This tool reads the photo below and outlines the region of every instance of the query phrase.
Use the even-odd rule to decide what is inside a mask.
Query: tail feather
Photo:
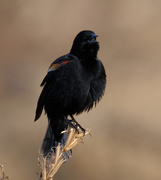
[[[68,136],[68,134],[67,133],[63,133],[63,135],[60,141],[59,142],[58,141],[56,141],[53,131],[53,129],[50,122],[49,121],[46,133],[40,148],[39,153],[39,154],[44,156],[44,157],[50,153],[50,152],[54,152],[51,150],[53,149],[55,153],[55,150],[58,145],[58,143],[60,142],[61,146],[64,146],[67,140]],[[69,159],[70,156],[71,158],[72,154],[71,150],[67,150],[69,151],[66,151],[63,155],[66,160]]]
[[[40,148],[39,153],[41,155],[46,156],[51,150],[51,148],[55,146],[55,141],[56,143],[52,128],[49,122],[46,133]]]

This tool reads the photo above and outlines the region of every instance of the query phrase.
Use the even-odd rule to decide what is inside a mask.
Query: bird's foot
[[[86,130],[76,121],[72,115],[71,116],[71,120],[67,119],[67,121],[68,125],[75,129],[78,133],[80,130],[85,134]]]

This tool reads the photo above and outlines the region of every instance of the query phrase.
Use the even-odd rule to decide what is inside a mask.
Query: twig
[[[67,131],[61,132],[64,133],[68,133],[68,138],[65,145],[63,146],[59,143],[55,150],[52,150],[50,154],[49,153],[46,157],[42,157],[38,160],[39,162],[40,167],[41,165],[41,173],[39,176],[39,180],[52,180],[53,177],[64,162],[72,156],[69,156],[67,152],[74,148],[74,147],[80,143],[83,143],[83,137],[88,134],[90,134],[90,129],[86,129],[85,133],[80,130],[81,129],[76,130],[73,128],[69,126]],[[67,157],[68,155],[68,158]]]
[[[9,180],[9,176],[5,176],[4,169],[4,165],[2,165],[4,164],[0,165],[0,180]]]

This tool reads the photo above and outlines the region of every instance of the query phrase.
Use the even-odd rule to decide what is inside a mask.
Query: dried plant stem
[[[0,180],[9,180],[9,176],[5,176],[4,169],[4,165],[0,165]]]
[[[80,143],[84,142],[83,141],[83,137],[88,134],[90,134],[90,129],[86,129],[85,133],[80,130],[81,129],[76,130],[73,128],[69,126],[67,130],[61,133],[68,133],[68,138],[64,147],[59,143],[55,150],[51,150],[53,151],[45,157],[41,157],[39,160],[39,163],[41,167],[41,174],[39,178],[39,180],[52,180],[53,177],[63,163],[68,160],[67,159],[66,156],[67,156],[66,152],[70,150]],[[69,159],[69,156],[68,157]]]

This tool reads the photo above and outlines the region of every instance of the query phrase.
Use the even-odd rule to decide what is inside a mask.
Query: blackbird
[[[68,125],[74,126],[68,118],[69,115],[75,123],[76,121],[73,116],[82,113],[83,111],[87,111],[91,110],[93,106],[97,104],[103,95],[104,93],[106,82],[106,75],[104,67],[100,60],[97,57],[97,53],[99,49],[99,42],[95,39],[98,37],[94,32],[89,30],[85,30],[80,32],[75,38],[71,49],[69,53],[60,57],[53,62],[50,66],[46,75],[41,84],[43,88],[38,101],[37,106],[36,112],[35,121],[38,120],[42,113],[44,108],[48,118],[48,126],[46,134],[41,147],[41,152],[44,156],[48,154],[53,146],[57,146],[58,142],[65,143],[67,137],[60,132],[64,131]],[[76,122],[75,129],[78,125],[83,131],[83,128]]]

